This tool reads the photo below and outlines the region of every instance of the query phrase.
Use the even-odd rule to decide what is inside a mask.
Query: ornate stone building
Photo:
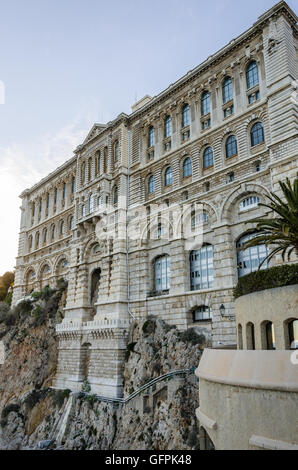
[[[55,386],[79,390],[86,375],[96,393],[114,396],[122,394],[122,367],[126,348],[128,327],[132,319],[156,315],[183,329],[195,327],[210,335],[214,346],[236,344],[233,292],[239,276],[257,269],[266,252],[265,246],[238,253],[237,248],[251,235],[249,221],[266,212],[259,204],[270,190],[278,191],[278,180],[296,176],[297,167],[297,17],[285,2],[280,2],[259,18],[253,26],[154,98],[147,96],[133,106],[131,115],[121,114],[107,125],[95,124],[83,143],[75,151],[73,157],[46,178],[22,193],[22,216],[13,303],[32,290],[56,283],[62,276],[69,281],[65,319],[56,329],[60,341],[59,364]]]

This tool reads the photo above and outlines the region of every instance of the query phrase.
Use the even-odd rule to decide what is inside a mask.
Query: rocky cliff
[[[195,411],[198,406],[198,387],[193,373],[182,377],[173,377],[172,380],[160,382],[125,404],[105,403],[96,396],[82,393],[73,395],[68,391],[57,391],[49,388],[55,371],[57,360],[57,347],[55,337],[55,323],[61,320],[61,313],[65,297],[63,288],[44,295],[29,305],[18,306],[17,311],[0,316],[0,336],[5,345],[6,353],[5,363],[0,368],[0,411],[1,415],[0,430],[0,449],[15,449],[43,447],[73,449],[121,450],[151,449],[158,450],[182,450],[199,449],[199,439]],[[131,394],[152,379],[163,375],[174,370],[189,369],[198,365],[205,339],[192,330],[181,332],[156,318],[150,318],[145,321],[135,322],[131,327],[124,371],[125,396]]]

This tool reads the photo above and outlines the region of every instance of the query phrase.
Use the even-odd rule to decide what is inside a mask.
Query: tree
[[[14,273],[12,272],[7,272],[2,276],[0,276],[0,301],[4,301],[6,298],[9,290],[12,286],[14,281]]]
[[[257,218],[253,220],[257,225],[256,227],[257,235],[243,245],[242,250],[258,245],[264,244],[268,247],[272,247],[271,251],[262,262],[260,268],[265,261],[270,261],[276,254],[281,253],[283,261],[287,258],[288,262],[294,251],[298,257],[298,173],[292,185],[288,177],[285,182],[278,181],[283,195],[282,199],[275,194],[271,192],[269,197],[267,194],[266,197],[269,201],[268,204],[260,203],[261,206],[271,209],[274,213],[273,217],[263,218]]]

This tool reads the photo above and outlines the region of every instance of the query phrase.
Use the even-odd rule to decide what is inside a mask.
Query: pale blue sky
[[[4,82],[6,91],[5,105],[0,105],[0,200],[1,226],[4,219],[8,229],[0,233],[0,274],[5,270],[13,267],[16,250],[20,200],[16,199],[21,190],[34,183],[72,155],[72,151],[88,131],[94,121],[107,122],[123,111],[129,113],[136,96],[139,100],[145,93],[154,96],[253,24],[261,14],[275,4],[275,0],[150,0],[26,0],[2,0],[0,12],[0,81]],[[290,0],[289,5],[294,8],[296,1]]]

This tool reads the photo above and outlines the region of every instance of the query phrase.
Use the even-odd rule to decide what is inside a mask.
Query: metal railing
[[[173,371],[151,380],[135,391],[126,398],[111,398],[98,395],[90,393],[83,392],[79,392],[80,395],[91,396],[95,397],[104,402],[122,404],[126,404],[147,390],[152,386],[156,384],[164,381],[169,380],[176,376],[186,377],[184,376],[194,375],[195,369],[197,368],[193,367],[192,368]]]

